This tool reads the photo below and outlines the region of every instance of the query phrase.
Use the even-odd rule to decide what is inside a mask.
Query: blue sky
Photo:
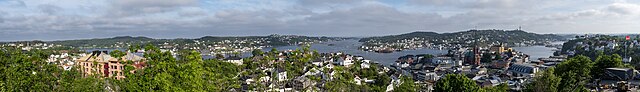
[[[375,36],[399,34],[417,31],[450,32],[456,32],[471,29],[476,27],[480,29],[515,29],[521,26],[525,31],[537,33],[637,33],[640,28],[640,1],[612,0],[0,0],[0,41],[35,40],[59,40],[114,37],[115,36],[145,36],[155,38],[195,38],[205,36],[239,36],[281,34],[316,36],[331,36],[352,37]]]

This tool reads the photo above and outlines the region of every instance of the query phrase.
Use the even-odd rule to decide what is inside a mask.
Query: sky
[[[154,38],[196,38],[206,36],[248,36],[278,34],[293,35],[347,37],[358,37],[392,35],[420,31],[426,31],[442,33],[457,32],[472,29],[500,29],[511,30],[519,27],[528,32],[547,34],[620,33],[640,33],[640,0],[503,0],[0,0],[0,41],[41,40],[45,41],[96,38],[105,38],[119,36],[144,36]]]

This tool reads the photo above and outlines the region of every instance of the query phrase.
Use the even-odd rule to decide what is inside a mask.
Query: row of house
[[[114,57],[110,56],[108,51],[94,51],[89,55],[83,56],[76,60],[77,64],[77,65],[84,76],[91,76],[93,75],[103,77],[112,77],[116,79],[121,79],[125,78],[124,73],[124,72],[128,72],[124,70],[124,66],[127,64],[124,62],[133,62],[133,66],[137,68],[143,68],[146,58],[128,52],[126,55],[119,58]],[[133,71],[128,71],[131,72]]]

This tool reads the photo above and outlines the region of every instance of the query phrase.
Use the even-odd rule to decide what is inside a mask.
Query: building
[[[432,60],[431,60],[433,64],[453,64],[457,63],[453,60],[452,61],[452,57],[440,56],[432,58]]]
[[[603,79],[615,80],[620,81],[625,81],[632,80],[634,78],[635,74],[633,69],[629,68],[606,68],[605,73]]]
[[[276,69],[277,73],[278,82],[279,81],[286,81],[287,79],[287,72],[283,69]]]
[[[299,77],[295,79],[294,80],[292,86],[295,88],[293,89],[300,90],[305,90],[310,89],[316,85],[316,82],[308,78],[304,77]]]
[[[532,77],[537,73],[539,69],[536,67],[531,65],[519,64],[515,64],[511,65],[508,69],[509,73],[510,71],[514,76],[523,77]]]
[[[500,53],[504,52],[504,45],[500,44],[502,45],[495,45],[490,47],[490,50],[491,52]]]
[[[495,45],[491,47],[490,48],[490,52],[499,53],[507,52],[508,51],[512,51],[512,48],[507,48],[505,45],[501,44],[499,45]]]
[[[116,79],[120,79],[125,78],[124,73],[124,67],[125,63],[120,61],[132,61],[137,64],[146,60],[145,58],[129,53],[119,59],[114,57],[110,56],[107,51],[94,51],[89,55],[85,56],[78,59],[76,61],[81,70],[80,70],[83,74],[83,76],[88,76],[95,75],[105,77],[113,77]]]
[[[415,78],[420,81],[434,82],[438,80],[439,80],[439,79],[438,75],[434,72],[432,71],[428,71],[428,70],[426,71],[420,71],[416,73]]]
[[[480,65],[481,55],[480,51],[478,47],[474,47],[472,50],[472,51],[466,53],[465,57],[464,61],[465,59],[465,64],[475,65],[476,66]]]
[[[339,59],[338,59],[337,63],[340,65],[345,66],[349,66],[353,64],[353,56],[349,55],[346,55],[344,56]]]
[[[228,57],[224,59],[225,61],[226,62],[233,63],[237,65],[242,65],[243,63],[243,58],[242,58],[235,56],[232,56]]]

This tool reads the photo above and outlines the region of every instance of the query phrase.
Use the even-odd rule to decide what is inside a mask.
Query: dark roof
[[[231,56],[224,59],[227,60],[241,60],[243,58],[235,56]]]
[[[605,71],[605,75],[604,79],[608,79],[619,80],[624,81],[633,79],[634,75],[634,73],[632,69],[628,68],[607,68]]]
[[[509,70],[520,72],[525,73],[532,73],[534,72],[534,68],[533,66],[525,65],[517,64],[513,64],[510,68],[509,66]]]

